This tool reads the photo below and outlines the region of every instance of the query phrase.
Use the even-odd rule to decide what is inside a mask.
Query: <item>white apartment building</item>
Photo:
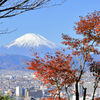
[[[21,96],[22,94],[22,88],[23,87],[19,86],[17,87],[16,88],[16,96]]]

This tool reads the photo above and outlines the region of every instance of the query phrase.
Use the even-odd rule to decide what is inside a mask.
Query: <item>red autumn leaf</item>
[[[36,58],[39,58],[39,56],[36,56]]]

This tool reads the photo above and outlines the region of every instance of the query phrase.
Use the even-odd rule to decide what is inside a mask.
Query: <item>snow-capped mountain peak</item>
[[[40,46],[46,46],[52,49],[56,48],[60,47],[59,46],[53,43],[40,35],[38,34],[28,33],[24,35],[14,40],[14,41],[4,47],[7,47],[8,49],[13,46],[24,47],[37,47],[38,48]]]

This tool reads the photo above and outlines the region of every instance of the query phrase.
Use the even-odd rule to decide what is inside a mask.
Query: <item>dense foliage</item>
[[[47,85],[49,87],[47,88],[54,86],[55,88],[48,91],[52,94],[53,97],[58,97],[59,99],[60,100],[61,100],[61,92],[64,88],[67,94],[68,99],[69,98],[67,88],[68,90],[68,87],[72,86],[72,84],[75,80],[74,74],[75,76],[75,70],[72,70],[71,66],[71,62],[72,58],[70,55],[65,55],[64,53],[65,49],[63,49],[63,52],[57,51],[56,50],[55,55],[52,55],[48,53],[49,54],[45,54],[44,58],[40,58],[38,55],[38,53],[33,52],[34,54],[35,59],[34,57],[33,60],[30,61],[30,63],[26,63],[30,66],[28,68],[29,70],[33,70],[35,71],[34,75],[35,74],[37,78],[41,80],[42,83],[43,81],[43,85]]]
[[[64,40],[62,43],[66,45],[67,45],[68,49],[71,49],[73,54],[65,55],[64,50],[61,53],[59,50],[55,52],[55,55],[53,55],[49,53],[44,56],[44,58],[40,58],[36,52],[33,52],[33,54],[35,58],[29,62],[26,62],[27,65],[29,65],[28,69],[30,70],[34,70],[35,72],[36,77],[42,81],[43,83],[43,85],[53,86],[55,87],[55,89],[48,91],[51,92],[53,97],[52,98],[48,98],[48,100],[61,100],[66,99],[66,98],[62,98],[60,94],[63,88],[64,89],[65,89],[67,96],[67,99],[70,100],[67,89],[75,82],[75,90],[76,100],[79,100],[79,83],[83,84],[86,81],[82,80],[82,77],[89,67],[91,72],[94,72],[98,74],[98,77],[100,77],[99,74],[99,69],[96,67],[100,67],[100,63],[98,60],[97,63],[93,63],[94,61],[93,56],[92,58],[91,53],[96,55],[100,55],[99,51],[100,37],[100,12],[96,11],[92,13],[84,17],[80,17],[80,21],[76,23],[75,22],[76,26],[74,26],[74,30],[76,30],[76,34],[81,35],[82,35],[82,38],[80,40],[79,38],[77,39],[73,38],[68,35],[61,34]],[[84,91],[83,98],[83,100],[86,100],[86,88],[83,87]],[[95,92],[94,93],[93,91],[93,95],[92,100],[94,100],[94,96]],[[77,57],[78,62],[77,64],[75,60]],[[96,85],[96,88],[94,88],[94,91],[98,87]],[[86,63],[89,63],[89,66],[86,65]]]

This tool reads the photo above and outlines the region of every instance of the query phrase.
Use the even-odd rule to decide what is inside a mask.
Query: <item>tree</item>
[[[5,97],[4,95],[4,100],[10,100],[10,97],[8,93]]]
[[[82,35],[82,39],[77,39],[73,38],[68,35],[61,34],[63,35],[62,36],[65,41],[61,42],[69,47],[67,48],[72,50],[72,55],[76,57],[77,57],[79,62],[77,63],[74,62],[74,66],[75,68],[77,67],[79,71],[78,72],[77,74],[76,72],[76,76],[75,81],[76,79],[75,85],[76,91],[75,96],[76,94],[76,100],[79,100],[79,97],[78,84],[81,80],[82,76],[85,72],[87,70],[86,67],[87,69],[86,64],[88,62],[92,62],[93,60],[92,55],[91,57],[91,53],[97,54],[98,56],[99,52],[99,51],[97,47],[99,46],[100,40],[100,11],[94,11],[94,12],[90,14],[88,12],[88,15],[84,17],[81,17],[80,15],[80,21],[76,23],[75,22],[76,26],[74,26],[74,30],[76,30],[76,34],[81,35]]]
[[[9,94],[8,94],[4,96],[1,95],[1,91],[0,94],[0,100],[14,100],[10,98]]]
[[[30,10],[34,10],[46,7],[50,7],[58,5],[60,5],[66,1],[67,0],[65,0],[58,4],[54,3],[56,4],[51,4],[51,1],[53,2],[55,1],[50,0],[1,0],[0,3],[0,18],[5,18],[15,16],[22,13]]]
[[[100,80],[100,61],[96,62],[97,61],[93,61],[90,65],[90,72],[93,72],[93,76],[95,76],[94,88],[92,100],[94,100],[94,96],[97,88],[98,86],[98,84]]]
[[[26,62],[26,64],[30,66],[28,68],[29,70],[33,70],[35,71],[34,75],[35,74],[37,78],[41,80],[42,83],[43,81],[43,85],[47,85],[49,87],[53,87],[51,86],[55,87],[48,92],[52,93],[52,95],[53,97],[49,99],[48,97],[48,100],[62,100],[65,98],[61,98],[61,92],[64,88],[65,90],[67,95],[67,99],[69,100],[68,89],[71,85],[72,87],[73,82],[75,81],[74,78],[75,80],[74,74],[75,76],[75,69],[74,71],[71,67],[71,63],[72,57],[69,55],[65,55],[63,52],[57,51],[56,50],[55,55],[52,55],[48,53],[49,54],[45,54],[44,58],[40,58],[38,55],[38,53],[33,52],[33,54],[35,58],[29,62]]]

